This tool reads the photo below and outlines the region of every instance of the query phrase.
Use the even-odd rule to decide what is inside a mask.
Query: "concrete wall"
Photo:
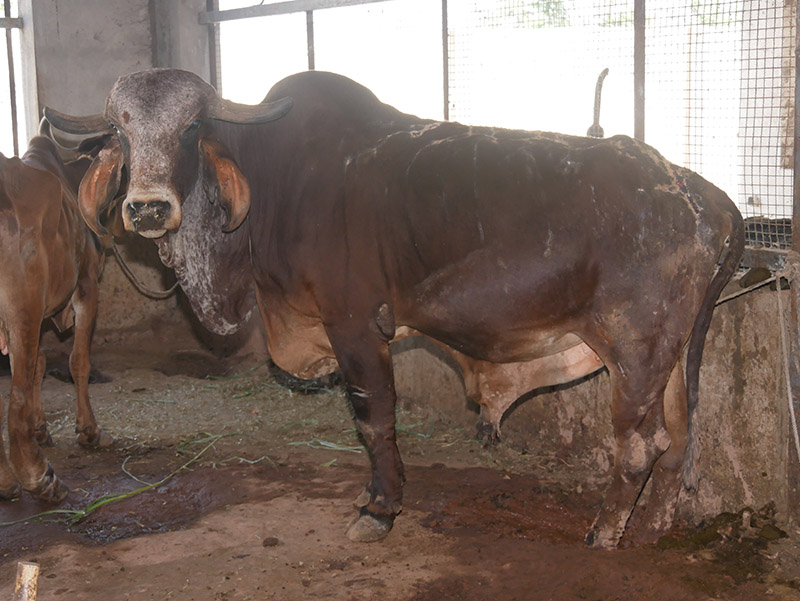
[[[700,376],[700,397],[697,419],[701,451],[697,465],[701,480],[697,494],[682,495],[678,514],[692,521],[749,506],[757,509],[773,501],[783,519],[788,519],[790,511],[787,472],[790,433],[781,354],[776,292],[763,288],[717,307],[707,340]],[[554,478],[569,488],[606,487],[613,461],[614,440],[611,425],[609,374],[604,371],[580,383],[528,395],[509,410],[502,425],[503,443],[526,453],[532,462],[554,472]],[[468,405],[460,376],[433,346],[407,342],[395,352],[395,370],[401,402],[432,406],[459,426],[471,431],[477,420],[475,408]],[[788,293],[784,293],[784,306],[788,306]]]

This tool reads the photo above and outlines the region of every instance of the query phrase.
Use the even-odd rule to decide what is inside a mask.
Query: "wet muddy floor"
[[[485,450],[470,431],[425,407],[400,402],[399,441],[407,472],[403,512],[386,540],[372,544],[353,544],[343,534],[368,475],[368,460],[355,434],[343,393],[337,389],[297,393],[282,386],[259,355],[240,355],[221,360],[180,334],[156,339],[144,333],[126,340],[101,338],[95,349],[94,364],[109,381],[91,384],[90,393],[100,425],[116,439],[112,448],[86,452],[73,440],[74,394],[71,385],[56,378],[69,346],[54,343],[47,353],[52,373],[44,382],[43,397],[55,444],[45,452],[72,492],[59,507],[46,506],[26,498],[0,506],[0,521],[17,523],[0,527],[0,598],[11,599],[16,561],[40,563],[39,601],[116,599],[243,600],[269,599],[396,600],[707,600],[800,599],[800,532],[772,522],[769,508],[720,517],[700,527],[675,531],[657,546],[604,552],[586,550],[582,541],[602,496],[602,490],[574,490],[551,467],[506,447]],[[0,363],[0,392],[6,399],[11,380]],[[55,509],[59,511],[35,519],[30,516]]]

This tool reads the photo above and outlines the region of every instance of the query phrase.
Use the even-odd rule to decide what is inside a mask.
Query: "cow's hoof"
[[[55,446],[51,435],[47,429],[47,425],[43,425],[38,427],[34,431],[35,439],[40,447],[50,447]]]
[[[392,528],[394,519],[390,517],[376,517],[362,509],[360,515],[352,521],[348,527],[346,534],[349,539],[354,542],[375,542],[381,540],[386,537]]]
[[[114,442],[113,438],[98,427],[96,432],[92,435],[84,431],[78,433],[77,440],[80,445],[87,448],[106,448],[111,446]]]
[[[10,501],[15,499],[19,497],[21,493],[21,488],[20,484],[16,483],[13,485],[5,489],[0,489],[0,501]]]
[[[47,471],[41,479],[39,484],[27,491],[36,499],[50,503],[57,503],[63,500],[67,496],[69,489],[54,473],[52,466],[48,465]]]
[[[371,498],[371,494],[367,486],[358,496],[353,503],[355,508],[360,509],[365,506],[370,502]]]

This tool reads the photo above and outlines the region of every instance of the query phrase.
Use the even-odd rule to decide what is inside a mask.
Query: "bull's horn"
[[[273,102],[267,102],[256,105],[240,104],[217,96],[216,102],[209,108],[209,117],[219,120],[236,123],[262,123],[279,119],[289,112],[293,104],[292,97],[286,97]]]
[[[44,115],[48,122],[56,128],[64,132],[81,135],[94,134],[105,132],[111,129],[110,122],[101,114],[79,117],[67,115],[54,110],[48,107],[44,107]]]

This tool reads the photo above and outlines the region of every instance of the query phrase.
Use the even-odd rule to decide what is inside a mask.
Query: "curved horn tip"
[[[217,101],[208,115],[214,119],[236,123],[263,123],[280,119],[290,111],[293,105],[293,97],[285,97],[275,101],[252,105],[243,104],[217,97]]]
[[[43,113],[45,118],[53,127],[64,132],[81,135],[102,133],[111,130],[110,124],[103,114],[98,114],[86,116],[73,116],[65,114],[48,107],[44,107]]]

